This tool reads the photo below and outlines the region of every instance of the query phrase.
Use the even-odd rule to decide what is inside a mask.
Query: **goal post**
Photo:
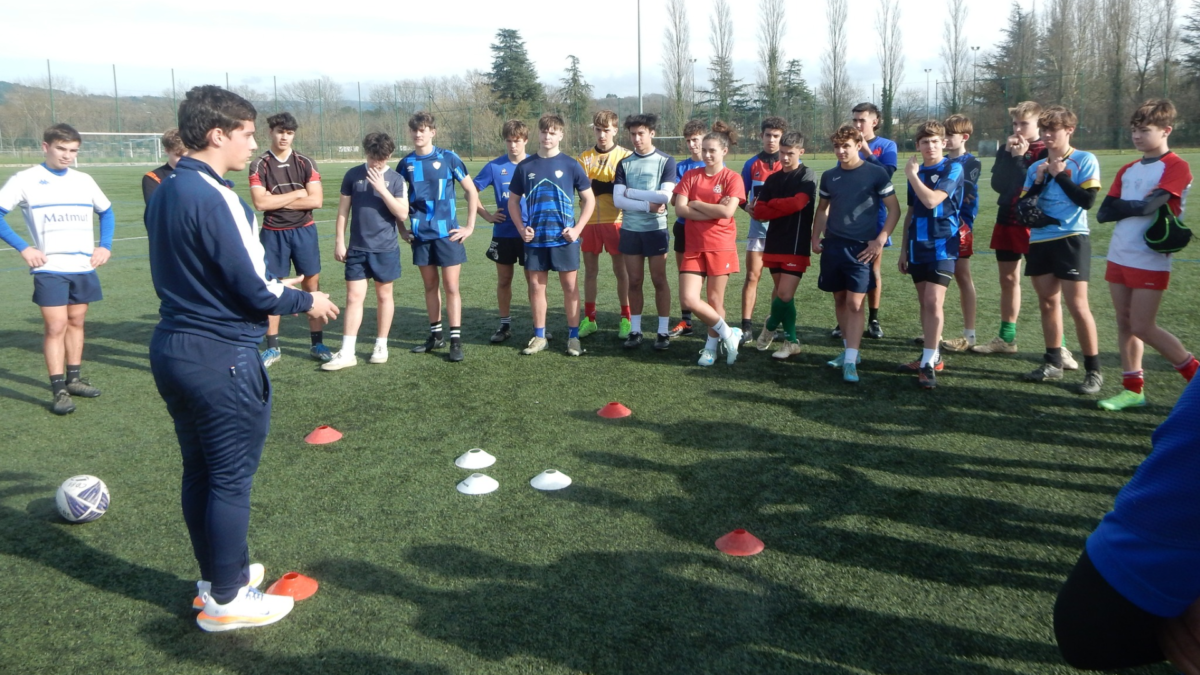
[[[82,139],[81,147],[76,159],[76,165],[115,164],[159,164],[163,162],[163,152],[161,144],[161,133],[145,133],[79,132]]]

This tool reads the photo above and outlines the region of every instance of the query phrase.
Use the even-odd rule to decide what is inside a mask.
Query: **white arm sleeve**
[[[614,186],[613,198],[615,206],[620,209],[628,211],[632,211],[649,212],[650,206],[649,201],[632,199],[627,196],[630,191],[625,185],[618,184]]]
[[[660,185],[659,190],[647,190],[627,189],[625,193],[628,198],[645,201],[656,204],[667,204],[671,200],[675,183],[669,182],[665,182]]]

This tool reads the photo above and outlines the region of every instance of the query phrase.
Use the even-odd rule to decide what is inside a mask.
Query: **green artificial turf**
[[[1091,531],[1150,447],[1149,436],[1181,392],[1184,381],[1151,349],[1146,356],[1148,408],[1108,414],[1072,391],[1083,375],[1071,372],[1061,386],[1020,380],[1042,358],[1035,297],[1027,281],[1016,356],[949,355],[938,389],[927,393],[893,367],[917,354],[918,314],[912,283],[895,271],[896,248],[885,252],[884,340],[864,342],[861,385],[848,387],[824,362],[837,354],[831,301],[807,274],[797,298],[804,354],[781,364],[748,346],[735,366],[696,367],[699,338],[679,338],[666,353],[624,351],[615,337],[618,315],[611,271],[601,273],[600,333],[585,339],[583,358],[566,357],[560,291],[551,283],[551,349],[532,358],[517,355],[530,326],[523,282],[515,284],[514,339],[495,347],[486,340],[497,325],[493,265],[482,256],[490,237],[485,223],[467,243],[471,260],[463,269],[465,363],[407,353],[428,330],[419,276],[404,260],[388,364],[366,365],[375,318],[369,293],[357,368],[326,374],[307,358],[308,328],[302,317],[283,319],[283,359],[269,371],[276,390],[273,423],[252,497],[251,556],[267,566],[269,582],[290,569],[318,578],[322,589],[277,626],[214,636],[198,631],[188,607],[197,573],[178,505],[180,459],[171,423],[148,372],[147,345],[157,319],[141,216],[140,177],[146,166],[89,169],[115,204],[118,222],[113,260],[100,271],[106,297],[89,310],[84,371],[105,393],[65,419],[49,414],[38,311],[29,301],[32,285],[15,251],[0,249],[0,434],[0,672],[242,673],[869,673],[1065,673],[1050,628],[1053,598]],[[59,481],[81,472],[103,477],[112,492],[111,512],[95,523],[68,526],[55,515],[52,496]],[[979,337],[986,342],[998,328],[996,270],[987,248],[995,210],[985,162],[974,269],[979,295]],[[1200,322],[1189,290],[1200,282],[1199,252],[1181,253],[1159,318],[1188,345],[1200,345]],[[1102,260],[1094,259],[1091,292],[1108,380],[1103,397],[1119,392],[1119,361]],[[454,457],[474,446],[495,454],[499,491],[479,498],[458,494]],[[342,303],[341,265],[332,260],[332,207],[346,164],[322,165],[329,207],[319,213],[326,290]],[[712,544],[739,526],[762,538],[767,550],[750,559],[724,556]],[[527,481],[549,467],[575,479],[566,491],[540,494]],[[332,446],[306,446],[303,436],[323,423],[346,434]],[[962,321],[954,288],[948,293],[946,337],[958,336]],[[594,411],[615,399],[634,411],[624,420],[599,419]],[[759,286],[756,329],[769,308],[770,280]],[[742,277],[732,278],[725,306],[737,316]],[[1094,229],[1093,254],[1104,255],[1111,225]],[[1126,157],[1101,157],[1105,185]],[[340,320],[327,329],[327,343],[338,348]]]

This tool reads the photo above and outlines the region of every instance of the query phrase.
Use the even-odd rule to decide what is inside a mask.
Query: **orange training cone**
[[[628,408],[620,403],[615,401],[607,404],[599,410],[597,414],[602,417],[610,419],[622,418],[631,415],[632,411]]]
[[[736,529],[716,540],[716,547],[725,554],[737,556],[748,556],[757,554],[764,550],[764,543],[752,534],[743,529]]]
[[[326,425],[320,425],[305,437],[305,441],[310,444],[326,444],[334,442],[342,438],[342,433],[330,426]]]
[[[267,594],[291,596],[296,601],[304,600],[315,594],[318,588],[318,582],[314,579],[295,572],[288,572],[267,589]]]

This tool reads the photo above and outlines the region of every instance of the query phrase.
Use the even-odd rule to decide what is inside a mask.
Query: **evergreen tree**
[[[573,55],[568,55],[569,64],[566,70],[566,76],[561,81],[563,87],[559,94],[566,107],[570,121],[581,126],[588,121],[588,115],[593,93],[593,87],[585,81],[579,66],[579,59]]]
[[[1032,99],[1033,77],[1036,73],[1039,39],[1039,33],[1034,12],[1025,10],[1018,2],[1013,2],[1007,23],[1002,30],[1002,39],[979,66],[987,79],[979,84],[979,94],[983,110],[996,111],[996,120],[989,120],[994,126],[1007,127],[1007,108],[1021,101]]]
[[[500,29],[496,35],[496,42],[491,45],[493,56],[492,70],[488,75],[488,81],[498,106],[510,109],[521,107],[523,103],[529,109],[540,109],[543,101],[543,87],[538,81],[536,72],[518,31],[514,29]]]

